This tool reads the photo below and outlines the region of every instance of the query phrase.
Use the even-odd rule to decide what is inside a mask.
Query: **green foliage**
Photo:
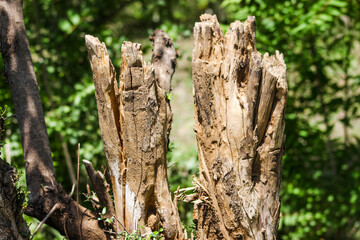
[[[155,231],[151,233],[147,236],[141,234],[139,230],[134,231],[133,233],[129,233],[125,231],[122,231],[117,237],[117,239],[130,240],[158,240],[163,239],[161,235],[161,233],[163,230],[164,229],[159,229],[159,231]]]
[[[119,70],[121,45],[124,40],[143,41],[156,28],[164,29],[174,39],[175,45],[180,46],[184,38],[190,37],[193,26],[203,12],[216,13],[223,29],[227,29],[233,20],[245,20],[248,15],[256,15],[257,27],[257,49],[262,52],[267,51],[273,53],[277,49],[284,53],[287,66],[289,91],[286,121],[286,154],[283,160],[282,207],[279,239],[359,239],[360,211],[358,205],[360,194],[358,183],[360,179],[359,138],[359,107],[360,97],[358,89],[360,81],[359,61],[360,37],[360,3],[354,0],[282,1],[258,0],[208,0],[194,1],[184,0],[124,1],[95,0],[68,1],[32,0],[24,2],[24,14],[33,60],[45,113],[57,177],[69,193],[71,188],[64,159],[63,142],[68,145],[73,162],[76,167],[76,145],[81,142],[81,158],[91,159],[96,168],[105,163],[99,129],[93,83],[84,42],[84,34],[93,34],[106,43],[115,68]],[[192,186],[192,175],[196,175],[198,167],[196,146],[181,148],[179,143],[169,145],[172,151],[168,153],[168,168],[171,191],[175,192],[179,185],[183,188]],[[10,118],[7,127],[11,132],[9,136],[13,163],[19,170],[24,168],[19,131],[15,119]],[[10,91],[4,78],[0,75],[0,105],[8,105],[5,117],[14,114]],[[192,226],[192,204],[180,203],[179,208],[185,226]],[[44,228],[36,235],[37,239],[61,239],[52,229]],[[142,48],[145,54],[152,50],[147,42]],[[191,59],[188,58],[188,67],[181,70],[190,72]],[[85,186],[86,177],[80,177],[80,186]],[[192,80],[186,77],[180,80],[190,85]],[[0,60],[0,72],[4,71],[3,61]],[[174,78],[180,72],[177,68]],[[177,97],[174,93],[172,104]],[[174,126],[173,131],[182,126]],[[82,176],[86,175],[82,167]],[[167,95],[168,100],[173,96]]]
[[[1,149],[5,144],[6,143],[3,138],[5,137],[3,137],[5,134],[5,120],[4,116],[6,112],[6,106],[3,110],[1,106],[0,107],[0,151]],[[0,152],[0,158],[1,156],[1,150]]]
[[[178,147],[171,141],[167,157],[169,163],[168,167],[170,191],[174,194],[176,192],[178,187],[185,188],[193,186],[192,180],[194,175],[196,175],[198,171],[198,165],[197,152],[196,147],[188,148],[186,152],[184,151],[180,151]],[[193,212],[193,204],[179,201],[178,208],[180,217],[184,225],[188,232],[194,231],[192,218]]]
[[[166,99],[169,101],[171,101],[172,98],[172,94],[171,93],[167,93],[165,92]]]

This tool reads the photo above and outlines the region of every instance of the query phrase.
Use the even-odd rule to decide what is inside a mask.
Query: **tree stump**
[[[284,115],[287,95],[286,68],[282,55],[277,52],[275,56],[270,56],[266,53],[263,57],[256,51],[255,18],[250,16],[244,23],[236,21],[230,25],[228,32],[224,36],[215,15],[204,14],[200,17],[202,21],[195,24],[194,31],[195,47],[193,51],[192,69],[193,75],[195,111],[195,130],[197,138],[199,155],[199,178],[196,183],[200,198],[195,207],[194,218],[198,220],[197,239],[275,239],[279,221],[280,205],[279,199],[281,180],[281,163],[283,152]]]
[[[116,80],[115,71],[106,50],[105,44],[100,42],[97,38],[87,35],[86,42],[93,74],[99,115],[99,122],[106,155],[111,174],[114,196],[116,217],[123,224],[127,231],[131,232],[142,228],[146,232],[154,231],[163,228],[166,239],[179,239],[182,235],[182,230],[177,208],[172,202],[167,177],[167,170],[166,157],[168,142],[168,134],[170,129],[171,113],[166,93],[170,90],[170,81],[175,68],[176,56],[172,41],[164,31],[156,30],[150,39],[154,42],[153,63],[146,63],[143,58],[140,44],[124,42],[122,46],[122,59],[120,73],[119,88]]]

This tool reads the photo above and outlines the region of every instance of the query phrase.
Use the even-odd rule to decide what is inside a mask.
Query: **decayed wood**
[[[192,69],[193,73],[195,112],[196,118],[195,129],[197,137],[199,153],[199,168],[200,178],[196,183],[200,196],[195,207],[194,215],[198,221],[197,239],[275,239],[279,221],[280,202],[279,198],[281,178],[281,162],[283,151],[284,114],[287,94],[286,73],[286,67],[282,55],[277,52],[275,56],[270,56],[266,53],[263,58],[260,53],[256,51],[255,26],[255,17],[250,17],[243,23],[236,21],[230,25],[229,30],[224,37],[216,16],[205,14],[201,16],[201,22],[195,24],[194,33],[195,47],[193,51]]]
[[[164,90],[159,86],[161,82],[170,87],[171,74],[164,78],[164,74],[157,75],[156,72],[161,73],[160,67],[144,62],[141,50],[141,45],[125,41],[122,46],[122,56],[120,80],[118,89],[115,77],[115,73],[104,44],[94,37],[87,35],[86,40],[94,81],[99,114],[99,120],[105,152],[108,160],[112,181],[117,219],[124,225],[127,230],[132,231],[143,226],[145,231],[156,230],[163,228],[166,239],[172,239],[181,238],[181,224],[176,208],[172,203],[167,179],[166,156],[168,139],[169,117],[169,106]],[[162,44],[168,41],[154,41],[155,46],[158,42]],[[165,54],[163,59],[173,59]],[[170,73],[175,69],[168,69]],[[154,34],[155,40],[158,35]]]
[[[173,75],[175,71],[177,54],[172,40],[167,34],[167,33],[161,30],[156,29],[148,39],[153,42],[152,64],[154,68],[155,78],[159,86],[164,92],[164,94],[170,94],[171,88],[171,80]],[[172,114],[170,102],[168,100],[167,115],[168,120],[168,124],[167,139],[170,134],[173,114]]]
[[[110,218],[115,215],[115,210],[113,205],[113,201],[109,193],[109,188],[108,184],[105,183],[105,180],[103,175],[100,171],[96,171],[93,167],[91,162],[86,160],[83,160],[86,169],[92,185],[96,193],[99,200],[100,206],[100,210],[101,212],[104,207],[106,207],[106,212],[104,216],[108,218]]]
[[[153,47],[152,64],[154,68],[156,78],[161,89],[167,92],[165,93],[170,93],[171,89],[171,80],[173,75],[175,71],[176,61],[177,55],[172,40],[164,31],[157,29],[149,38],[153,43]]]
[[[116,73],[108,54],[104,43],[100,43],[99,39],[86,34],[85,39],[89,55],[89,58],[92,70],[99,115],[99,123],[105,152],[110,171],[111,171],[111,183],[113,188],[116,216],[120,220],[124,219],[124,209],[123,188],[125,166],[123,148],[121,141],[121,132],[119,118],[119,92],[116,80]],[[121,226],[117,226],[118,230]]]

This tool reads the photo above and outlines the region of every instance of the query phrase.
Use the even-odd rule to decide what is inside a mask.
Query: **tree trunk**
[[[127,231],[131,232],[142,228],[145,233],[163,228],[166,239],[176,239],[182,236],[181,225],[176,206],[172,202],[167,177],[166,157],[168,140],[168,134],[170,129],[171,113],[166,94],[170,89],[170,81],[175,68],[176,56],[172,41],[163,31],[155,31],[151,38],[154,43],[154,49],[153,64],[144,62],[141,50],[141,45],[125,41],[122,47],[122,57],[119,87],[116,80],[115,72],[104,43],[100,43],[98,39],[88,35],[85,38],[92,69],[99,115],[99,120],[103,143],[111,175],[115,202],[116,218],[120,221]]]
[[[21,0],[0,0],[0,50],[4,61],[5,69],[5,76],[9,82],[15,107],[16,117],[18,121],[19,125],[24,155],[27,185],[29,192],[29,197],[28,208],[24,211],[29,215],[35,217],[41,221],[57,203],[59,207],[49,218],[46,223],[58,230],[62,234],[67,236],[71,239],[106,239],[106,235],[99,226],[95,215],[75,202],[65,193],[60,184],[56,181],[47,132],[37,83],[34,71],[24,24]]]
[[[20,240],[29,238],[30,233],[27,225],[23,218],[22,213],[23,215],[22,205],[25,199],[25,194],[20,191],[16,186],[16,181],[18,181],[17,173],[15,168],[4,162],[1,158],[1,151],[0,154],[0,240]],[[5,120],[0,114],[0,150],[3,146],[3,140]]]
[[[230,25],[229,30],[224,37],[216,17],[206,14],[201,16],[201,22],[195,24],[194,33],[195,47],[193,51],[192,69],[193,73],[195,112],[195,130],[198,143],[200,180],[195,179],[200,199],[195,206],[194,215],[198,222],[197,239],[275,239],[279,221],[280,205],[279,197],[281,180],[281,161],[283,153],[283,147],[284,115],[287,95],[286,68],[282,55],[276,52],[276,56],[270,56],[266,54],[262,57],[260,53],[256,51],[255,24],[255,17],[250,17],[243,23],[236,21]]]
[[[24,193],[19,192],[15,184],[18,179],[17,178],[16,169],[6,163],[0,158],[0,240],[17,240],[28,239],[30,233],[26,223],[23,218],[22,213],[23,215],[22,205],[25,199]]]

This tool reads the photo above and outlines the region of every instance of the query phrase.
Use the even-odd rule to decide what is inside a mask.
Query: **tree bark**
[[[104,207],[106,208],[106,212],[103,217],[110,218],[114,216],[115,216],[115,210],[113,205],[113,201],[109,193],[110,187],[109,189],[109,185],[105,182],[105,179],[103,175],[100,171],[96,171],[93,167],[91,162],[86,160],[83,160],[83,162],[87,171],[89,177],[94,190],[99,200],[100,208],[101,212]]]
[[[22,205],[25,199],[24,193],[20,193],[16,187],[17,176],[15,168],[11,166],[6,163],[0,158],[0,240],[17,240],[28,239],[30,233],[26,223],[23,218],[22,213],[23,215]]]
[[[250,16],[244,23],[235,20],[224,37],[215,15],[203,14],[200,22],[195,24],[194,33],[195,47],[193,51],[192,69],[193,73],[195,112],[195,130],[198,142],[199,160],[199,180],[195,179],[200,198],[195,207],[194,215],[198,222],[197,229],[197,239],[275,239],[279,221],[280,205],[279,197],[281,180],[281,162],[283,150],[284,115],[287,95],[286,68],[282,55],[277,52],[275,56],[270,56],[266,54],[262,57],[260,53],[256,51],[255,18]]]
[[[61,234],[66,235],[71,239],[106,239],[106,235],[99,226],[95,216],[88,210],[82,207],[68,197],[60,185],[56,180],[55,173],[52,161],[50,147],[37,83],[34,71],[24,24],[21,0],[0,0],[0,50],[4,61],[5,69],[5,76],[9,82],[15,107],[16,117],[18,121],[19,125],[24,155],[27,185],[29,192],[29,197],[28,208],[24,211],[29,215],[35,217],[41,221],[56,203],[60,206],[49,218],[46,223],[58,230]]]
[[[28,239],[30,233],[27,225],[23,218],[22,213],[23,215],[22,205],[25,199],[25,195],[16,187],[16,181],[18,181],[17,173],[15,168],[4,162],[1,158],[1,151],[0,153],[0,240],[17,240]],[[3,139],[5,120],[7,120],[0,115],[0,150],[2,146],[3,147],[2,143]]]
[[[160,62],[165,60],[166,64],[158,64],[144,63],[140,45],[125,41],[122,46],[122,58],[120,79],[118,88],[113,66],[109,57],[104,43],[100,43],[98,39],[88,35],[85,38],[92,70],[99,115],[99,120],[102,138],[107,159],[110,170],[114,195],[116,214],[117,219],[123,224],[128,231],[139,230],[143,225],[145,233],[163,228],[166,239],[174,239],[182,237],[181,223],[178,215],[177,208],[172,202],[167,177],[166,156],[171,113],[164,87],[170,91],[170,81],[175,68],[176,56],[171,39],[163,31],[156,31],[152,37],[154,44],[154,54],[158,53],[156,49],[162,49],[161,53],[152,58]],[[167,70],[162,69],[165,66]]]

